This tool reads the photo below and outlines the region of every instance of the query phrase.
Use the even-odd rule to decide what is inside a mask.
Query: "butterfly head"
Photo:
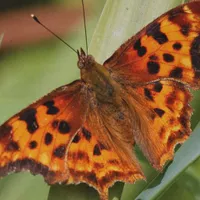
[[[94,63],[95,63],[93,56],[89,55],[86,54],[82,48],[79,50],[81,51],[77,50],[78,58],[78,62],[77,64],[80,69],[86,68],[90,66]]]

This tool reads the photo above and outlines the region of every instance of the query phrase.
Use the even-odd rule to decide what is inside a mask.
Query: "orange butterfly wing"
[[[72,141],[71,145],[70,145],[66,160],[69,168],[70,175],[69,179],[67,183],[74,183],[85,182],[90,185],[97,189],[100,195],[101,200],[108,200],[108,188],[113,185],[117,181],[122,181],[132,183],[139,179],[144,179],[144,176],[137,160],[133,152],[133,140],[126,142],[116,137],[118,136],[123,138],[123,134],[128,130],[132,136],[132,129],[125,128],[129,119],[125,116],[121,122],[116,117],[116,120],[112,118],[112,125],[109,124],[110,116],[113,112],[113,111],[109,113],[110,107],[112,105],[106,105],[102,106],[93,106],[88,110],[88,114],[85,122],[82,127]]]
[[[174,154],[174,148],[177,143],[182,143],[187,139],[191,132],[190,125],[190,118],[193,110],[188,105],[191,99],[191,95],[188,86],[197,89],[200,87],[200,35],[200,2],[195,2],[182,5],[169,11],[154,21],[122,45],[103,65],[110,71],[112,78],[123,85],[132,98],[129,103],[135,106],[136,112],[140,114],[140,121],[143,125],[140,130],[140,134],[134,134],[135,141],[141,148],[147,158],[154,167],[161,170],[166,161],[172,159]]]
[[[194,88],[199,88],[200,80],[200,26],[200,2],[193,2],[191,3],[182,5],[169,11],[154,21],[142,30],[135,36],[134,36],[125,43],[104,63],[105,67],[109,69],[114,79],[120,82],[121,81],[128,84],[138,84],[163,78],[170,79],[175,79],[188,84]]]
[[[80,106],[83,102],[81,95],[82,84],[81,81],[76,81],[71,84],[59,88],[22,111],[11,118],[0,127],[0,175],[3,176],[13,171],[13,172],[25,170],[30,170],[31,173],[36,174],[42,174],[48,183],[53,183],[65,181],[69,175],[64,161],[66,151],[71,140],[79,128],[80,128],[84,111]]]
[[[84,182],[94,187],[99,192],[101,200],[108,200],[108,188],[113,185],[117,181],[122,181],[126,182],[133,183],[137,180],[145,178],[135,158],[135,163],[126,163],[122,161],[114,149],[107,148],[101,143],[99,141],[94,130],[90,132],[89,129],[82,128],[79,132],[75,137],[70,146],[68,154],[66,159],[68,164],[70,175],[69,179],[68,179],[67,183],[76,183]]]
[[[190,124],[190,118],[192,113],[192,109],[189,105],[191,98],[190,90],[181,83],[169,81],[163,80],[165,81],[158,81],[142,86],[138,87],[134,89],[129,86],[128,91],[129,89],[133,99],[137,95],[138,105],[140,115],[146,129],[141,129],[140,134],[135,134],[134,137],[135,141],[139,146],[144,154],[150,162],[153,167],[161,171],[166,161],[173,159],[175,146],[179,143],[183,143],[187,139],[191,133]]]
[[[109,116],[113,113],[110,109],[110,104],[96,107],[97,103],[91,102],[92,98],[87,92],[86,86],[80,81],[76,81],[69,85],[62,86],[33,104],[11,118],[0,127],[0,176],[4,176],[11,172],[18,172],[24,170],[28,170],[33,174],[41,174],[49,184],[62,183],[67,184],[85,182],[97,189],[102,200],[108,199],[108,188],[119,180],[132,183],[139,179],[144,179],[144,176],[136,159],[132,151],[133,140],[121,146],[127,147],[118,149],[117,142],[120,146],[121,141],[115,138],[111,139],[112,134],[109,129],[104,123],[110,120]],[[126,131],[123,126],[119,126],[120,135],[122,136],[122,132]],[[111,122],[117,127],[120,122],[115,120]],[[126,125],[126,120],[122,120],[122,124]],[[97,107],[102,109],[97,111]],[[110,123],[106,125],[112,127]],[[114,107],[121,110],[120,107]],[[86,103],[89,98],[91,100]]]

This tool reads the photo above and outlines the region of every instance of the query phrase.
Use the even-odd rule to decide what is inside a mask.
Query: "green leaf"
[[[31,200],[35,200],[35,199],[39,200],[43,200],[47,199],[49,188],[49,186],[44,182],[42,177],[41,176],[37,176],[35,177],[29,173],[25,172],[27,173],[23,173],[10,175],[6,177],[1,181],[0,182],[0,199],[5,200],[27,200],[27,199]],[[37,198],[35,198],[36,196],[37,194]]]

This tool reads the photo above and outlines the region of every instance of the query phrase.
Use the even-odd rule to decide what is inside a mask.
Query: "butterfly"
[[[127,41],[108,59],[101,65],[90,55],[86,54],[82,48],[77,53],[81,79],[60,87],[43,97],[14,116],[0,126],[0,177],[5,176],[11,172],[19,172],[23,170],[28,170],[33,174],[41,174],[47,183],[52,184],[60,183],[67,184],[84,182],[95,188],[99,193],[101,200],[108,200],[108,188],[118,181],[133,183],[138,180],[146,179],[133,150],[133,146],[137,144],[154,168],[161,172],[166,161],[173,159],[175,146],[187,140],[191,133],[190,122],[192,110],[189,104],[192,99],[190,89],[200,89],[200,2],[192,2],[172,9],[155,20]]]

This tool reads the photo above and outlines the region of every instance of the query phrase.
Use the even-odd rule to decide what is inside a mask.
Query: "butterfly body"
[[[109,72],[106,68],[101,65],[97,63],[91,55],[86,55],[84,51],[82,50],[81,49],[79,56],[78,66],[79,66],[81,74],[81,79],[83,83],[87,89],[89,94],[98,101],[102,101],[101,102],[105,101],[114,103],[120,95],[120,89],[119,84],[116,83],[111,77]]]
[[[114,80],[111,76],[110,72],[103,66],[97,63],[91,55],[86,55],[82,48],[79,55],[78,65],[81,70],[81,80],[83,84],[83,98],[88,100],[88,108],[87,113],[93,112],[91,110],[98,112],[101,112],[100,116],[104,119],[104,123],[107,123],[106,127],[110,134],[111,134],[113,146],[117,151],[118,147],[116,146],[121,146],[121,152],[124,148],[124,143],[128,144],[133,145],[133,136],[135,128],[133,125],[135,120],[129,105],[128,98],[128,94],[121,85]],[[96,132],[101,143],[109,148],[111,141],[109,141],[108,136],[103,131],[105,124],[99,125],[103,127],[100,130],[96,129],[94,122],[93,122],[88,119],[87,122],[89,126],[96,130]],[[125,149],[121,158],[126,162],[128,155],[128,160],[132,159],[131,158],[131,153],[127,153]],[[113,125],[116,130],[109,130]]]
[[[200,89],[200,2],[193,2],[178,7],[169,11],[158,18],[126,42],[102,65],[97,63],[91,55],[87,55],[82,49],[78,53],[78,65],[80,69],[81,79],[57,89],[48,94],[12,117],[0,127],[0,176],[4,176],[11,172],[16,172],[27,170],[34,174],[41,174],[49,184],[59,183],[74,184],[85,182],[98,190],[101,200],[108,200],[108,188],[113,185],[115,181],[122,181],[132,183],[140,179],[145,179],[144,175],[133,151],[133,145],[137,144],[153,167],[161,171],[166,161],[173,159],[175,145],[183,142],[191,135],[190,122],[192,110],[189,104],[191,100],[191,94],[190,89]]]

